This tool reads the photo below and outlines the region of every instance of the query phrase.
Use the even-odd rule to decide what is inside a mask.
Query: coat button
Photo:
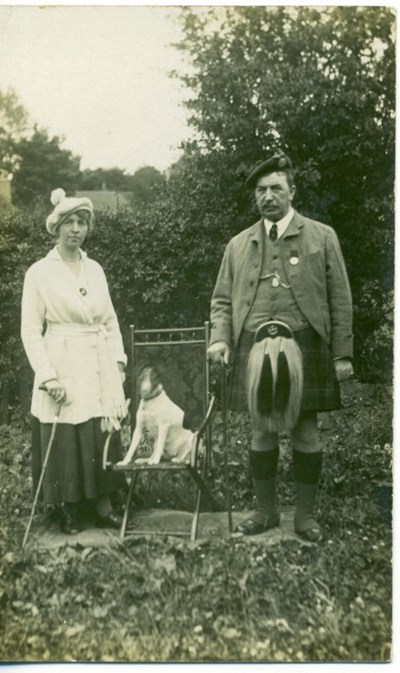
[[[252,279],[249,284],[251,288],[252,286],[253,288],[254,282]]]

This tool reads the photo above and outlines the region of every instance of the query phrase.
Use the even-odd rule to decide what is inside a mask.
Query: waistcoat
[[[308,322],[298,306],[290,286],[284,267],[282,259],[283,247],[283,237],[278,238],[275,242],[271,241],[265,233],[263,237],[262,268],[254,301],[244,326],[245,330],[254,332],[260,324],[269,320],[279,320],[289,325],[293,331],[299,330],[309,326]]]

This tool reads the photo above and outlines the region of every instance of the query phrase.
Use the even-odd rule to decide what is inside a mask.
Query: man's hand
[[[223,362],[226,365],[228,365],[230,354],[230,348],[226,342],[218,341],[220,342],[216,342],[209,347],[207,353],[208,357],[212,362],[217,363]]]
[[[334,365],[335,372],[336,378],[338,382],[343,382],[351,378],[354,374],[353,366],[351,360],[345,358],[341,358],[333,361]]]

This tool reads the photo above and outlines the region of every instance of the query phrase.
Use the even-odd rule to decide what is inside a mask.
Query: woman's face
[[[88,232],[90,215],[87,211],[76,211],[69,215],[63,220],[58,229],[58,240],[62,248],[66,248],[75,249],[81,247],[86,238]]]

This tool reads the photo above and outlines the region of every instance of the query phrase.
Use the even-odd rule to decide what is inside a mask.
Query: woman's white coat
[[[112,303],[105,275],[101,266],[81,250],[81,273],[77,278],[60,257],[56,246],[42,259],[32,265],[25,275],[22,303],[21,334],[24,347],[35,374],[31,411],[41,422],[53,422],[56,405],[47,393],[39,389],[40,385],[52,378],[58,378],[66,387],[67,399],[61,410],[60,422],[78,424],[95,417],[121,416],[124,405],[124,395],[118,362],[127,363],[118,322]]]

